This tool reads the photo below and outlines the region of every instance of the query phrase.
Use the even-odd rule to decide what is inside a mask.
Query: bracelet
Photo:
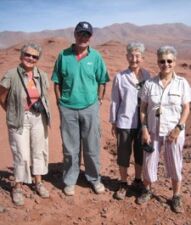
[[[143,129],[147,128],[149,127],[145,124],[142,124],[141,127]]]

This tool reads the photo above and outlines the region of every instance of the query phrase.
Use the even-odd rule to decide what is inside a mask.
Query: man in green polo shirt
[[[80,141],[82,140],[83,148],[83,155],[85,167],[85,174],[87,179],[92,185],[97,194],[103,193],[105,189],[103,183],[102,185],[99,172],[100,170],[100,162],[99,158],[100,148],[99,106],[103,98],[105,91],[105,86],[109,79],[108,73],[104,62],[99,52],[88,46],[93,33],[93,29],[90,23],[86,22],[79,22],[74,30],[75,44],[73,44],[68,48],[61,51],[56,61],[52,77],[55,93],[61,116],[61,132],[64,149],[64,165],[63,180],[65,185],[64,189],[64,193],[69,196],[75,194],[75,185],[80,171],[79,164]]]

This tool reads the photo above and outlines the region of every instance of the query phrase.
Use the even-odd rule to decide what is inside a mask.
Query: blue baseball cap
[[[82,21],[84,22],[79,22],[76,26],[74,32],[76,33],[83,32],[87,32],[92,35],[93,33],[93,29],[92,25],[88,22]]]

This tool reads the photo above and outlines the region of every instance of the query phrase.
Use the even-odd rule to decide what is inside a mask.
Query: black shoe
[[[144,189],[144,185],[141,179],[139,179],[135,178],[131,185],[132,189],[137,192],[142,193],[142,192]]]

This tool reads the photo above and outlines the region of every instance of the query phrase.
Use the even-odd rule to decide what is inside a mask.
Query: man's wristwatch
[[[180,123],[175,126],[181,131],[185,129],[185,124],[180,124]]]

